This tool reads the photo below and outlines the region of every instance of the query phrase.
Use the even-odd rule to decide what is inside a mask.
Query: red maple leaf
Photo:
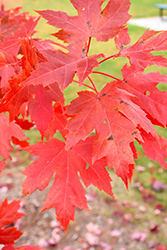
[[[151,118],[150,118],[155,125],[155,121],[157,121],[159,126],[159,124],[161,124],[166,127],[167,123],[167,93],[162,91],[158,90],[157,86],[160,82],[162,83],[166,83],[167,81],[167,77],[166,75],[162,75],[158,72],[153,72],[145,74],[137,68],[133,66],[129,66],[125,65],[122,70],[123,78],[125,79],[121,82],[120,80],[120,87],[123,88],[134,95],[133,100],[136,104],[140,106]]]
[[[58,12],[51,10],[41,11],[37,11],[41,16],[48,20],[48,24],[62,29],[53,35],[57,36],[60,39],[66,42],[85,42],[91,37],[95,37],[99,41],[107,41],[111,38],[115,37],[124,26],[128,20],[129,20],[130,16],[128,12],[130,5],[130,0],[117,0],[117,2],[110,0],[104,9],[100,9],[102,4],[106,0],[85,0],[87,1],[79,0],[71,0],[71,2],[79,14],[76,16],[69,16],[64,12],[58,11]]]
[[[30,130],[30,127],[31,129],[34,125],[34,123],[30,122],[28,122],[30,121],[25,119],[19,118],[16,117],[15,120],[16,124],[18,124],[22,129],[26,130]]]
[[[54,114],[54,110],[52,104],[53,101],[59,101],[62,93],[59,89],[56,83],[55,84],[55,91],[52,83],[52,89],[45,90],[42,85],[38,86],[37,87],[35,93],[35,97],[30,100],[29,103],[29,111],[31,118],[32,121],[35,121],[35,123],[43,138],[44,136],[45,131],[48,129],[50,123],[53,118]],[[62,101],[64,100],[62,97]],[[57,89],[57,93],[56,91]]]
[[[20,50],[18,55],[21,56],[21,70],[20,68],[21,74],[20,73],[15,77],[9,80],[10,85],[23,82],[26,78],[30,76],[32,71],[36,69],[38,67],[38,63],[44,62],[48,61],[47,60],[37,49],[34,44],[33,40],[28,38],[27,39],[23,38],[19,38],[18,40],[20,44]]]
[[[20,38],[19,40],[21,47],[20,46],[21,64],[21,68],[16,76],[11,79],[7,79],[10,84],[10,88],[8,92],[4,95],[0,102],[0,111],[3,112],[9,111],[10,115],[10,121],[13,121],[18,114],[20,113],[20,109],[23,104],[31,99],[32,95],[36,90],[34,86],[28,86],[21,83],[30,76],[32,71],[35,70],[39,63],[45,62],[47,61],[46,59],[35,46],[32,39],[26,39]]]
[[[105,190],[109,195],[114,196],[112,194],[109,175],[105,169],[106,163],[105,161],[96,162],[92,165],[89,157],[86,157],[86,153],[90,148],[92,144],[92,139],[80,143],[73,148],[68,151],[65,150],[65,143],[57,139],[53,139],[48,142],[43,143],[39,142],[35,145],[25,148],[25,150],[40,157],[26,169],[23,173],[27,177],[23,185],[23,195],[30,194],[38,188],[41,192],[47,186],[50,181],[51,177],[55,174],[55,178],[46,200],[42,209],[42,211],[55,206],[57,218],[61,223],[65,230],[70,220],[74,220],[75,206],[83,209],[88,212],[87,201],[85,196],[85,192],[83,188],[79,179],[78,170],[87,186],[93,183],[101,189]],[[86,164],[91,164],[87,170],[86,168]],[[105,177],[105,183],[102,177]],[[91,180],[88,179],[90,176]]]
[[[131,65],[135,65],[137,67],[144,69],[149,66],[154,65],[166,67],[167,65],[167,59],[162,56],[156,56],[151,54],[152,51],[156,51],[167,50],[167,31],[163,32],[154,31],[149,29],[145,31],[145,32],[134,45],[129,46],[125,47],[123,45],[129,44],[130,40],[130,39],[128,35],[128,31],[129,30],[125,29],[124,30],[123,29],[115,40],[117,48],[120,50],[120,55],[124,57],[127,57],[130,61]]]
[[[0,207],[0,244],[8,244],[12,243],[22,235],[22,232],[18,230],[14,227],[5,228],[5,226],[7,226],[14,222],[18,219],[25,215],[25,214],[17,212],[20,207],[20,203],[19,199],[18,201],[15,200],[10,203],[10,205],[7,201],[7,199],[6,198],[2,203]]]
[[[15,248],[13,245],[14,244],[9,244],[7,245],[6,245],[1,249],[6,250],[39,250],[43,249],[35,246],[25,245],[24,245],[20,247]]]
[[[67,114],[73,116],[68,122],[67,127],[69,130],[69,134],[67,134],[67,144],[66,148],[68,149],[77,143],[80,139],[85,140],[95,128],[97,136],[93,146],[92,158],[93,162],[103,157],[107,157],[107,163],[111,169],[113,167],[117,175],[120,176],[127,186],[127,179],[131,180],[132,172],[134,164],[133,157],[133,153],[131,145],[135,138],[142,142],[142,138],[140,135],[139,128],[142,127],[147,133],[151,132],[154,137],[157,137],[156,131],[151,123],[147,118],[145,113],[136,105],[131,100],[131,96],[125,90],[117,89],[117,82],[112,82],[106,85],[102,91],[97,95],[91,92],[86,91],[84,92],[79,92],[79,97],[73,101],[69,107],[67,107]]]
[[[53,137],[57,130],[59,130],[61,133],[64,139],[68,132],[67,128],[66,130],[65,128],[67,124],[67,118],[65,112],[65,107],[60,103],[55,103],[54,106],[54,115],[45,134],[46,137],[49,141],[49,138],[53,138]]]
[[[30,100],[32,96],[35,92],[35,87],[31,86],[18,85],[17,83],[12,86],[10,86],[11,88],[0,101],[0,112],[4,112],[9,111],[9,121],[12,122],[15,118],[15,117],[19,115],[20,111],[22,105]]]
[[[33,35],[33,31],[39,19],[34,18],[36,17],[29,16],[27,12],[20,13],[21,7],[17,7],[14,9],[5,10],[5,8],[3,4],[1,4],[0,18],[1,18],[0,37],[1,41],[7,40],[15,36],[20,37],[24,36],[26,37],[29,32],[32,32]],[[22,33],[22,36],[19,35]]]
[[[12,63],[13,62],[6,59],[9,59],[9,56],[4,54],[3,52],[0,52],[0,87],[4,93],[5,92],[10,89],[9,85],[8,80],[16,75],[15,68],[11,65]]]
[[[15,228],[17,227],[9,226],[12,224],[17,220],[26,214],[19,212],[18,211],[20,207],[20,200],[14,200],[11,202],[9,204],[6,198],[0,205],[0,244],[6,245],[1,249],[6,250],[13,250],[17,249],[18,250],[39,250],[42,248],[34,247],[33,247],[29,245],[22,246],[17,248],[14,247],[14,241],[18,239],[23,233]]]
[[[143,131],[142,132],[142,137],[144,141],[144,142],[141,143],[145,154],[147,157],[155,161],[158,161],[160,165],[167,169],[167,162],[165,160],[167,157],[167,140],[160,136],[159,137],[157,141],[151,134],[148,134]]]
[[[9,152],[13,150],[13,149],[10,143],[10,139],[11,141],[13,137],[18,139],[21,140],[25,140],[27,139],[20,127],[16,124],[15,123],[14,121],[9,124],[9,118],[8,116],[4,114],[0,114],[0,128],[1,126],[0,135],[0,155],[5,159],[11,158]]]
[[[31,36],[35,33],[34,29],[36,26],[40,18],[36,18],[28,15],[28,13],[20,13],[21,6],[14,9],[5,10],[4,5],[1,5],[1,12],[0,17],[1,17],[0,38],[1,42],[0,45],[0,49],[5,52],[11,54],[15,59],[17,56],[20,45],[18,39],[19,38],[26,37],[30,35]]]
[[[86,50],[82,51],[80,45],[79,47],[79,51],[70,46],[66,47],[66,48],[70,52],[66,53],[60,50],[49,50],[43,51],[43,55],[47,58],[48,62],[40,64],[38,69],[33,72],[32,72],[31,76],[27,78],[28,79],[23,82],[24,85],[35,85],[42,84],[44,87],[54,83],[56,81],[57,81],[61,89],[62,90],[63,90],[72,82],[76,72],[79,79],[79,82],[82,84],[84,80],[92,71],[94,67],[98,67],[98,64],[97,59],[103,56],[102,54],[98,55],[94,55],[87,57],[85,51]],[[80,52],[82,53],[77,53]]]

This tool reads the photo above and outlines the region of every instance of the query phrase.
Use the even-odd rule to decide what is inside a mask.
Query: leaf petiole
[[[91,89],[95,91],[96,90],[92,87],[88,85],[83,83],[82,85]],[[75,82],[79,84],[79,81],[73,80],[73,82]]]
[[[96,71],[92,71],[92,73],[100,74],[114,79],[118,81],[120,81],[120,79],[109,74],[102,72]]]
[[[91,83],[93,87],[93,88],[98,95],[99,91],[97,90],[95,85],[92,79],[88,76],[88,78]]]
[[[89,37],[87,50],[87,55],[88,53],[90,48],[91,38],[93,37]]]
[[[120,55],[120,51],[119,53],[112,55],[103,59],[104,60],[99,61],[99,65],[100,64],[112,58],[118,57]]]

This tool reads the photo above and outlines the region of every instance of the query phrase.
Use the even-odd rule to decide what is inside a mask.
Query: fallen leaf
[[[164,212],[165,210],[164,206],[160,203],[156,204],[155,208],[159,210]]]
[[[98,224],[95,224],[91,222],[87,224],[85,225],[87,226],[85,226],[88,231],[94,234],[96,234],[96,235],[101,233],[101,229],[100,231],[99,226]]]
[[[54,238],[50,238],[48,241],[49,246],[52,247],[56,246],[57,244],[56,240]]]
[[[147,210],[145,206],[141,205],[139,207],[139,211],[145,213],[147,212]]]
[[[160,225],[158,224],[154,224],[156,225],[152,225],[150,228],[150,232],[155,233],[153,234],[157,234],[159,231],[159,229]]]
[[[38,246],[42,248],[46,248],[49,247],[48,241],[44,239],[40,239],[38,243]]]
[[[155,195],[154,195],[150,192],[151,193],[143,194],[142,197],[143,201],[149,203],[156,201],[156,199],[157,199]]]
[[[89,245],[94,246],[99,245],[100,241],[99,237],[96,236],[91,233],[86,233],[85,236],[85,238]]]
[[[58,244],[61,239],[61,237],[59,233],[61,232],[58,230],[57,229],[59,228],[55,228],[52,232],[52,238],[55,240],[55,244]]]
[[[154,211],[154,215],[158,215],[162,213],[161,212],[159,209],[155,209]]]
[[[137,171],[140,172],[144,172],[145,171],[145,167],[139,165],[139,166],[136,167]]]
[[[56,220],[52,220],[50,223],[50,227],[52,228],[61,227],[61,226],[60,222]]]
[[[136,201],[132,202],[132,207],[138,207],[138,203],[139,202]]]
[[[151,188],[156,191],[158,192],[165,191],[163,190],[167,189],[167,186],[163,181],[155,180],[152,185]]]
[[[162,245],[158,245],[156,249],[159,250],[166,250],[166,246]]]
[[[112,250],[112,247],[108,244],[104,242],[101,242],[100,244],[103,250]]]
[[[110,236],[114,237],[118,237],[123,233],[119,230],[113,230],[110,234]]]
[[[88,202],[93,201],[94,197],[90,194],[86,194],[85,196],[86,196]]]
[[[136,232],[132,234],[132,238],[133,240],[137,240],[141,242],[144,242],[145,240],[148,236],[146,233],[138,232]]]

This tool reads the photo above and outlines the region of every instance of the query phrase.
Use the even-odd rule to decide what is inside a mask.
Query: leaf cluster
[[[66,230],[70,220],[74,220],[75,207],[89,211],[81,179],[87,188],[91,183],[114,198],[111,185],[111,177],[107,170],[114,169],[117,176],[121,178],[127,187],[132,178],[137,153],[134,142],[141,144],[146,156],[158,162],[166,169],[167,147],[167,141],[156,133],[154,125],[166,127],[167,121],[167,93],[159,91],[157,86],[160,82],[165,84],[167,80],[167,75],[162,75],[158,72],[145,73],[145,69],[152,65],[167,67],[167,59],[161,55],[153,55],[152,51],[167,51],[167,31],[161,32],[146,30],[136,43],[130,45],[131,40],[128,33],[127,22],[130,18],[128,12],[130,5],[130,0],[109,0],[104,8],[102,4],[106,1],[100,0],[70,0],[78,14],[74,16],[68,16],[65,12],[52,10],[38,11],[39,15],[46,19],[48,23],[59,30],[53,34],[53,40],[33,39],[34,30],[39,20],[29,16],[25,13],[20,14],[19,8],[7,11],[1,5],[0,56],[0,74],[1,78],[0,107],[0,122],[2,129],[0,133],[0,152],[3,159],[0,165],[0,171],[4,169],[6,159],[11,157],[8,151],[12,151],[11,140],[15,144],[21,146],[26,151],[37,156],[37,160],[27,167],[23,173],[26,177],[23,187],[23,195],[30,194],[37,189],[44,190],[54,175],[54,181],[43,206],[42,211],[55,206],[57,218]],[[127,58],[128,62],[121,70],[122,75],[121,79],[109,74],[95,70],[100,65],[122,57]],[[89,55],[92,38],[104,43],[113,38],[117,49],[117,53],[108,57],[103,54],[103,49],[97,54]],[[88,90],[78,92],[78,97],[67,106],[63,91],[74,82]],[[33,145],[29,145],[22,130],[29,130],[35,126],[41,135],[41,141]],[[96,88],[97,83],[92,80],[92,74],[102,74],[105,82],[107,76],[109,80],[100,91]],[[63,140],[55,138],[57,130],[61,133]],[[9,116],[3,113],[8,112]],[[88,80],[88,85],[84,82]]]

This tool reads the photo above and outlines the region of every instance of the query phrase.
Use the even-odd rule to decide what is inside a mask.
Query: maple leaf
[[[60,95],[62,95],[62,94],[59,89],[57,83],[55,83],[55,91],[52,91],[50,88],[48,91],[44,89],[42,85],[38,86],[37,87],[35,93],[35,97],[33,98],[29,101],[29,111],[31,118],[32,121],[35,121],[35,123],[43,138],[44,136],[45,131],[48,129],[50,122],[52,119],[54,114],[54,110],[52,105],[52,101],[59,101],[60,99]],[[54,88],[53,85],[52,83],[52,88]],[[55,92],[56,90],[60,92]]]
[[[158,137],[156,131],[144,112],[130,100],[130,95],[125,90],[117,89],[117,81],[106,85],[98,95],[87,91],[78,93],[79,97],[71,102],[71,105],[67,109],[67,114],[73,116],[67,123],[67,129],[69,130],[69,134],[67,134],[66,148],[69,149],[80,140],[85,140],[95,128],[97,137],[94,143],[92,155],[92,161],[94,162],[106,156],[109,169],[113,167],[117,175],[120,176],[127,186],[127,179],[131,180],[132,172],[134,164],[133,155],[133,151],[130,145],[134,140],[135,138],[142,141],[138,127],[142,127],[147,133],[151,132],[154,137]]]
[[[28,15],[28,13],[19,13],[21,8],[19,6],[18,8],[12,9],[5,11],[4,7],[2,12],[1,10],[1,18],[0,37],[1,41],[0,46],[1,50],[11,54],[15,59],[17,56],[20,45],[18,39],[19,38],[21,38],[26,37],[30,35],[31,36],[35,33],[34,29],[36,26],[40,18],[36,18]]]
[[[43,11],[37,11],[41,16],[48,20],[48,24],[62,29],[60,31],[54,34],[56,36],[63,41],[72,43],[73,41],[78,42],[85,42],[91,37],[95,37],[99,41],[107,41],[112,38],[116,36],[129,19],[130,17],[128,12],[130,5],[130,0],[117,0],[116,2],[112,0],[109,1],[104,9],[101,9],[101,6],[104,0],[85,0],[87,1],[79,0],[70,0],[73,5],[78,12],[78,16],[68,16],[65,12],[49,10]]]
[[[39,89],[39,86],[28,85],[13,83],[15,84],[11,84],[11,88],[1,100],[0,103],[0,112],[4,112],[9,111],[9,118],[10,122],[14,120],[19,114],[21,112],[21,108],[25,103],[29,103],[38,89]],[[49,100],[58,102],[63,103],[64,101],[63,93],[60,90],[57,83],[54,83],[49,86],[46,86],[50,89],[47,92],[48,97],[52,98]],[[30,105],[34,106],[33,105],[33,102],[35,102],[35,99],[33,99]],[[24,111],[22,114],[23,118],[24,116]],[[38,119],[37,115],[36,117],[35,115],[36,119]]]
[[[144,141],[144,142],[141,143],[142,146],[145,154],[147,157],[155,161],[158,161],[162,167],[163,166],[166,170],[167,168],[167,162],[165,160],[167,157],[167,140],[160,136],[159,137],[157,141],[151,134],[147,134],[146,132],[142,131],[142,137]]]
[[[72,82],[75,75],[77,73],[80,83],[82,84],[84,80],[92,71],[94,67],[98,67],[98,64],[97,59],[103,56],[102,54],[98,55],[95,55],[87,57],[85,54],[85,51],[83,51],[81,56],[79,53],[69,46],[69,47],[66,48],[70,51],[68,53],[58,50],[51,50],[43,51],[44,56],[47,58],[48,62],[40,64],[38,69],[33,72],[32,72],[31,76],[27,78],[28,79],[23,82],[25,86],[26,85],[30,85],[35,84],[33,85],[41,84],[45,87],[57,81],[61,89],[62,90],[63,90]]]
[[[19,38],[18,40],[20,44],[20,50],[19,55],[21,55],[21,68],[22,72],[15,77],[11,79],[9,79],[9,83],[12,84],[20,83],[24,81],[26,78],[30,76],[31,72],[37,68],[38,67],[38,63],[44,62],[48,61],[47,60],[37,49],[34,44],[32,39],[24,38]]]
[[[65,128],[67,124],[67,118],[65,114],[65,107],[60,103],[55,103],[54,106],[54,115],[45,134],[46,138],[49,140],[50,137],[51,139],[58,129],[60,131],[64,139],[68,132]]]
[[[145,32],[134,45],[129,46],[125,47],[122,45],[126,45],[129,41],[130,43],[130,39],[128,35],[128,29],[123,29],[115,40],[116,46],[120,51],[120,55],[128,58],[131,64],[142,69],[144,69],[149,66],[154,65],[166,67],[167,65],[167,59],[162,56],[155,56],[150,53],[150,52],[155,51],[167,50],[167,46],[166,48],[167,42],[167,31],[161,32],[149,30],[149,29],[145,31]]]
[[[75,206],[85,210],[85,211],[89,211],[87,205],[87,201],[85,196],[85,192],[79,180],[78,171],[82,174],[83,180],[87,186],[92,183],[105,191],[112,196],[112,194],[110,182],[111,180],[106,170],[104,169],[106,165],[100,161],[101,165],[97,163],[94,165],[91,164],[87,170],[85,165],[91,163],[90,159],[87,158],[85,153],[89,151],[86,150],[91,147],[92,141],[81,142],[78,147],[76,146],[72,149],[68,151],[65,150],[65,143],[57,139],[52,139],[49,141],[43,143],[39,142],[35,145],[25,148],[25,150],[40,157],[28,167],[23,173],[27,177],[23,185],[23,195],[30,194],[38,188],[41,192],[48,184],[52,176],[55,174],[55,178],[46,200],[42,209],[43,211],[52,207],[55,207],[57,216],[57,220],[59,220],[66,231],[67,225],[68,225],[70,220],[74,220]],[[91,181],[86,179],[91,175]],[[105,182],[101,176],[106,177]]]
[[[9,118],[8,116],[4,114],[0,114],[0,124],[1,128],[0,133],[0,155],[5,159],[11,158],[9,152],[13,150],[12,145],[11,147],[10,141],[12,138],[13,137],[17,138],[20,140],[24,139],[23,140],[27,139],[20,127],[13,121],[13,122],[9,124]]]
[[[31,129],[34,125],[34,123],[28,122],[30,121],[25,119],[19,118],[16,117],[15,120],[16,124],[17,124],[24,130],[30,130],[30,127]]]
[[[12,122],[19,113],[22,105],[30,100],[35,91],[35,87],[31,86],[26,86],[15,83],[15,84],[10,86],[11,88],[0,101],[0,112],[4,112],[9,111],[9,121]]]
[[[18,27],[17,22],[9,22],[12,21],[8,19],[10,19],[9,12],[7,15],[5,12],[3,16],[1,16],[1,20],[0,35],[0,39],[1,41],[5,40],[6,37],[10,37],[15,35],[13,34],[17,31]]]
[[[16,230],[16,228],[7,228],[5,229],[0,229],[0,244],[8,244],[13,242],[19,238],[21,238],[19,237],[23,234],[21,233],[23,232]]]
[[[34,246],[26,245],[24,245],[20,247],[15,248],[13,245],[14,244],[9,244],[7,245],[6,245],[1,249],[6,250],[41,250],[42,248]]]
[[[0,207],[0,244],[7,244],[12,243],[22,235],[22,232],[18,230],[14,227],[8,228],[3,228],[8,225],[9,225],[14,222],[18,219],[25,215],[25,214],[17,212],[20,207],[20,200],[16,201],[17,200],[12,201],[10,204],[6,201],[8,200],[6,198],[2,203]]]
[[[161,82],[162,83],[166,83],[167,81],[167,77],[166,75],[162,75],[158,72],[153,72],[145,74],[141,71],[132,66],[128,66],[126,65],[122,68],[122,72],[124,80],[121,82],[120,80],[120,87],[123,88],[134,95],[133,101],[143,109],[146,113],[150,115],[151,118],[150,118],[153,123],[155,123],[154,119],[155,120],[160,124],[157,125],[161,124],[166,127],[167,123],[167,95],[166,91],[160,91],[157,89],[157,85]]]
[[[31,164],[23,173],[27,177],[23,185],[23,195],[30,194],[38,188],[41,192],[48,184],[50,180],[55,172],[55,179],[46,201],[42,210],[49,209],[51,206],[56,208],[57,219],[61,221],[61,223],[65,230],[66,230],[69,220],[74,220],[75,206],[84,209],[88,211],[87,203],[84,190],[80,182],[79,177],[77,171],[79,165],[85,162],[74,152],[72,150],[68,152],[64,149],[65,143],[57,139],[53,139],[48,142],[43,143],[39,142],[35,145],[26,148],[26,152],[27,151],[34,154],[40,157],[37,161]]]
[[[16,73],[14,67],[8,62],[7,62],[5,54],[2,52],[0,52],[0,87],[3,91],[4,92],[5,92],[10,89],[9,85],[8,80],[16,75]]]
[[[30,16],[26,12],[20,13],[21,7],[18,7],[14,9],[5,10],[4,5],[3,7],[3,11],[1,11],[1,20],[0,35],[1,41],[10,39],[12,37],[16,36],[16,34],[20,37],[23,37],[19,34],[22,33],[22,35],[26,37],[29,32],[32,31],[31,35],[32,33],[33,35],[33,31],[38,22],[39,18],[38,19],[34,17]]]
[[[32,71],[37,67],[38,60],[37,56],[33,42],[33,40],[23,38],[21,39],[20,37],[19,41],[21,45],[21,52],[22,56],[21,61],[22,59],[22,65],[23,73],[27,76],[29,76]]]
[[[46,62],[47,60],[40,52],[35,46],[32,39],[24,38],[19,38],[20,45],[21,45],[20,49],[21,61],[21,68],[18,72],[16,76],[11,79],[7,79],[10,85],[10,90],[5,94],[1,100],[0,105],[0,112],[4,112],[9,111],[10,115],[10,121],[14,120],[16,116],[20,113],[20,109],[23,104],[23,103],[28,102],[35,90],[35,86],[29,86],[22,84],[23,81],[28,78],[33,70],[35,70],[39,63]]]
[[[16,250],[14,249],[21,250],[39,250],[42,248],[34,247],[27,245],[16,248],[14,246],[14,241],[18,239],[23,233],[20,231],[15,227],[10,227],[10,224],[14,223],[15,221],[19,219],[26,214],[19,212],[18,211],[20,207],[20,200],[14,200],[11,202],[9,204],[6,198],[1,204],[0,207],[0,244],[6,245],[1,249],[6,250]]]
[[[9,203],[8,202],[6,198],[1,204],[0,207],[0,228],[1,228],[12,223],[18,219],[25,215],[25,214],[18,212],[18,211],[20,207],[20,200],[17,201],[15,200]]]
[[[92,160],[91,158],[95,136],[90,136],[84,141],[81,140],[77,145],[72,148],[78,155],[80,155],[89,166],[86,169],[85,167],[79,170],[80,172],[81,177],[86,187],[88,187],[91,183],[99,189],[104,191],[115,199],[113,194],[112,191],[110,183],[112,181],[109,174],[106,169],[107,163],[105,158],[103,158],[93,164],[92,165]]]

